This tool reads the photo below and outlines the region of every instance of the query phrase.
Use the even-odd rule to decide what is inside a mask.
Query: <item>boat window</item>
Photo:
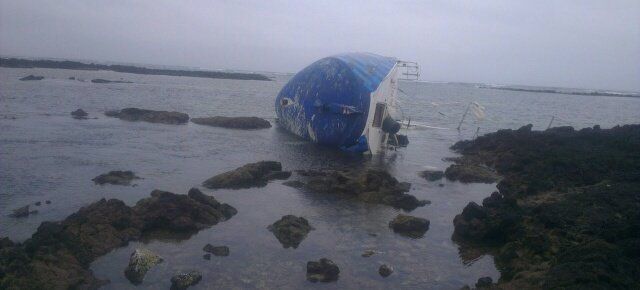
[[[381,127],[382,122],[386,106],[386,104],[384,103],[377,103],[376,105],[374,118],[373,121],[373,127]]]
[[[283,98],[282,100],[281,98],[281,106],[285,106],[288,105],[288,100]]]

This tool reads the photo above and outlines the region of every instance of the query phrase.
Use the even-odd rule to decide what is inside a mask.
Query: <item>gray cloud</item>
[[[516,1],[356,1],[82,1],[10,1],[0,0],[0,54],[7,55],[50,57],[235,69],[294,72],[319,58],[344,51],[367,51],[419,62],[423,69],[423,79],[430,80],[522,84],[627,90],[640,90],[640,1]]]

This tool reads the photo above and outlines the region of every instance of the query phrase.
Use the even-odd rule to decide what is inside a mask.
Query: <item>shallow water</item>
[[[425,128],[408,130],[410,147],[379,157],[366,157],[350,155],[307,143],[277,128],[255,131],[237,131],[191,124],[180,126],[121,121],[101,115],[104,110],[130,107],[187,112],[192,117],[215,115],[274,117],[273,104],[275,96],[288,77],[279,75],[274,82],[222,80],[181,77],[135,75],[105,71],[81,71],[46,69],[0,69],[0,235],[19,241],[28,238],[42,221],[63,219],[83,206],[102,198],[119,198],[132,205],[156,188],[182,194],[215,174],[258,160],[278,160],[286,170],[334,167],[384,167],[400,180],[412,183],[411,194],[433,202],[410,213],[430,219],[432,225],[424,237],[416,240],[400,236],[390,231],[387,224],[400,211],[390,207],[346,201],[329,196],[302,192],[273,181],[267,187],[242,190],[202,190],[239,209],[238,214],[231,219],[189,237],[168,237],[133,243],[97,259],[91,267],[97,277],[112,280],[104,289],[169,288],[169,276],[179,271],[198,269],[204,273],[203,281],[192,289],[295,289],[304,287],[361,289],[412,288],[456,289],[483,276],[499,277],[491,256],[483,256],[474,261],[462,261],[457,245],[451,241],[453,217],[470,201],[479,202],[495,189],[495,185],[471,184],[443,181],[444,186],[418,178],[416,173],[426,168],[446,168],[443,157],[456,156],[447,148],[458,140],[472,138],[478,127],[481,134],[503,128],[516,128],[531,122],[535,129],[544,129],[555,115],[554,126],[569,125],[579,128],[600,124],[603,128],[640,121],[640,99],[531,93],[481,89],[465,84],[404,83],[401,88],[408,96],[402,94],[403,113],[416,123],[445,129]],[[284,249],[266,227],[287,213],[306,217],[315,228],[297,249]],[[149,271],[142,285],[134,287],[123,277],[128,257],[135,247],[146,247],[162,255],[166,261]],[[329,257],[341,267],[340,280],[330,284],[313,284],[305,280],[306,261]],[[93,185],[91,178],[111,170],[134,170],[141,178],[134,187]],[[470,115],[459,133],[454,129],[470,100],[485,105],[487,118],[479,123]],[[35,207],[40,213],[22,219],[7,217],[13,208],[50,199],[53,204]],[[231,255],[204,260],[202,248],[207,243],[230,246]],[[95,78],[133,80],[134,84],[96,84],[67,79],[73,77],[88,80]],[[98,119],[74,120],[68,113],[80,107]],[[388,278],[381,278],[376,271],[381,263],[392,265],[396,272]],[[17,79],[30,74],[46,76],[43,81],[23,82]],[[365,249],[374,249],[382,252],[366,259],[360,256]]]

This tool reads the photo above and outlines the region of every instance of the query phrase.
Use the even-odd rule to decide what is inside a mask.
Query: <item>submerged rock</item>
[[[363,257],[370,257],[377,253],[376,252],[375,250],[366,250],[360,255]]]
[[[96,184],[101,185],[107,184],[120,185],[126,185],[124,186],[130,185],[132,181],[136,179],[141,179],[131,171],[111,171],[107,173],[100,175],[91,180]]]
[[[436,181],[442,179],[444,176],[444,172],[439,170],[424,170],[419,173],[419,175],[429,181]]]
[[[76,111],[71,112],[72,117],[76,119],[86,119],[88,115],[88,113],[81,109],[74,110]]]
[[[286,248],[292,247],[294,249],[298,247],[300,243],[304,240],[309,232],[314,229],[305,218],[292,215],[286,215],[271,225],[268,226],[268,230],[274,233],[279,242]]]
[[[419,238],[423,236],[429,228],[430,223],[429,220],[407,215],[399,214],[389,223],[389,227],[393,229],[394,232],[413,238]]]
[[[163,258],[149,250],[145,249],[137,249],[131,254],[128,266],[124,272],[127,279],[132,283],[136,285],[142,283],[144,277],[149,269],[163,261]]]
[[[302,177],[305,182],[303,188],[313,192],[331,194],[337,194],[343,197],[356,199],[361,201],[373,203],[384,204],[410,211],[418,207],[426,205],[428,201],[422,200],[418,200],[415,196],[404,193],[410,190],[410,183],[399,182],[386,171],[375,169],[367,169],[365,170],[302,170],[296,172]]]
[[[212,254],[208,253],[203,255],[203,259],[207,260],[211,260],[211,255]]]
[[[226,246],[214,246],[210,244],[208,244],[204,246],[203,251],[210,253],[211,253],[216,256],[229,256],[230,251],[228,247]]]
[[[302,182],[297,180],[292,180],[290,181],[286,181],[282,183],[283,185],[299,189],[300,188],[302,188],[306,185]]]
[[[219,127],[234,129],[259,129],[270,128],[271,124],[266,120],[256,117],[234,117],[214,116],[216,117],[196,118],[192,118],[191,122],[201,125],[205,125]]]
[[[95,289],[106,282],[95,278],[89,267],[92,261],[116,248],[126,245],[130,242],[140,239],[143,234],[161,231],[172,233],[190,233],[213,225],[225,219],[220,207],[201,202],[186,195],[181,195],[155,190],[150,197],[140,200],[132,207],[127,206],[124,202],[114,199],[99,201],[82,208],[61,222],[43,222],[31,238],[20,244],[9,244],[5,249],[4,242],[0,253],[0,268],[4,276],[0,277],[2,288],[17,289]]]
[[[134,82],[118,80],[113,81],[115,80],[98,79],[92,79],[91,82],[94,83],[98,83],[102,84],[107,83],[132,83]]]
[[[378,271],[379,275],[383,277],[387,277],[393,273],[394,271],[393,267],[392,267],[388,265],[384,264],[380,266]]]
[[[259,161],[261,162],[247,164],[243,166],[227,172],[216,175],[203,182],[203,186],[211,189],[228,188],[232,188],[234,189],[267,186],[268,181],[275,179],[287,179],[292,173],[288,171],[282,171],[282,166],[280,162],[272,161]]]
[[[45,77],[41,76],[30,75],[19,79],[21,81],[35,81],[45,79],[43,78]]]
[[[491,286],[493,282],[492,278],[490,277],[482,277],[477,280],[476,285],[475,283],[476,288],[486,288]]]
[[[322,258],[318,261],[309,261],[307,264],[307,280],[313,282],[330,282],[338,280],[340,271],[338,266],[334,262],[326,258]]]
[[[448,167],[445,172],[447,179],[454,181],[459,181],[465,183],[493,183],[499,180],[499,176],[497,174],[487,167],[473,164],[453,164]]]
[[[11,217],[20,218],[29,216],[30,214],[34,214],[38,212],[37,210],[30,211],[30,205],[26,205],[26,206],[21,207],[13,210],[12,214],[10,215]]]
[[[202,278],[202,274],[198,271],[192,271],[188,273],[182,273],[175,275],[171,278],[171,290],[182,290],[186,289],[191,286],[198,284]]]
[[[189,120],[189,116],[188,114],[172,111],[157,111],[144,109],[134,108],[126,108],[119,111],[109,111],[105,112],[106,116],[119,118],[119,119],[127,121],[143,121],[152,123],[173,124],[186,124]]]

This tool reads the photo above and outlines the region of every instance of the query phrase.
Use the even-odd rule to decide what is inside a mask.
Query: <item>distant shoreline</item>
[[[156,69],[137,66],[125,65],[109,65],[71,61],[37,60],[33,60],[13,58],[0,58],[0,67],[19,68],[45,68],[62,69],[85,70],[90,70],[94,71],[101,70],[107,70],[117,72],[150,75],[158,75],[177,76],[224,79],[248,80],[271,81],[271,78],[261,74],[253,73],[240,73],[212,71],[180,70],[168,69]]]
[[[585,92],[571,91],[565,91],[554,89],[534,89],[506,87],[484,86],[478,86],[478,88],[485,89],[491,89],[513,91],[542,93],[566,94],[569,95],[599,96],[616,97],[633,97],[638,98],[640,95],[632,94],[619,93],[615,93],[596,91]]]

